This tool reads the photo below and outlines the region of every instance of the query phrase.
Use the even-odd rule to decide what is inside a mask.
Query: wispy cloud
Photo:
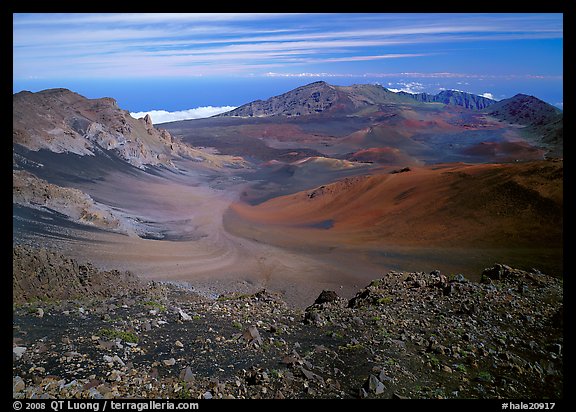
[[[449,62],[487,42],[525,42],[542,39],[562,39],[562,19],[560,14],[355,14],[326,14],[230,13],[186,14],[178,13],[74,14],[14,14],[13,19],[14,76],[20,78],[31,76],[89,77],[221,75],[263,75],[271,71],[303,73],[318,73],[331,71],[356,74],[372,65],[385,64],[390,68],[399,66],[399,62],[416,61],[409,69],[428,66],[427,62],[435,58]],[[353,72],[349,71],[351,63],[357,65]],[[486,47],[484,53],[490,53],[490,47]],[[276,67],[284,70],[269,70]]]
[[[185,110],[169,112],[164,110],[154,110],[130,113],[133,118],[141,118],[149,114],[152,120],[153,124],[158,124],[183,120],[205,118],[209,117],[235,109],[235,106],[222,106],[218,107],[208,106]]]
[[[410,78],[419,79],[423,78],[432,79],[473,79],[475,80],[484,79],[507,80],[505,79],[528,80],[563,80],[563,75],[548,75],[522,74],[504,73],[495,75],[491,74],[467,73],[443,72],[377,72],[355,73],[309,72],[292,73],[288,72],[268,72],[263,75],[270,77],[345,77],[368,78]],[[456,82],[456,84],[468,84],[465,82]]]
[[[106,24],[112,24],[129,25],[183,23],[206,23],[221,22],[244,21],[258,21],[264,19],[284,18],[288,15],[296,16],[299,13],[291,13],[287,14],[283,13],[95,13],[91,14],[81,13],[68,13],[64,14],[17,14],[14,23],[18,25],[51,25],[74,24],[78,25],[95,24],[99,25]]]
[[[316,78],[341,77],[362,77],[362,75],[347,73],[340,73],[318,72],[314,73],[314,72],[287,73],[276,72],[266,72],[263,76],[270,77],[286,77],[284,78],[298,77],[307,78],[305,77]]]

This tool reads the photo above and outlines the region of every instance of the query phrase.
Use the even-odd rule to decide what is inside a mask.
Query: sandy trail
[[[119,173],[109,175],[105,180],[84,188],[95,200],[111,206],[124,215],[139,219],[163,230],[169,240],[148,239],[109,232],[84,232],[76,234],[77,238],[59,241],[60,250],[83,261],[90,261],[101,268],[129,270],[147,279],[188,282],[196,288],[214,294],[230,291],[250,292],[265,288],[283,293],[286,300],[297,307],[310,305],[322,289],[339,290],[341,294],[351,296],[358,287],[381,274],[380,268],[370,262],[357,263],[352,271],[327,250],[310,253],[288,250],[231,234],[223,227],[223,217],[230,204],[237,199],[245,186],[229,181],[224,191],[209,187],[206,176],[195,174],[168,177],[147,175],[131,176]]]

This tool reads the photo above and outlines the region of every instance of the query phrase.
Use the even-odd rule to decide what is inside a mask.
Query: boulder
[[[320,314],[317,310],[309,310],[307,309],[305,313],[304,319],[304,323],[306,324],[321,325],[324,321],[323,317]]]
[[[364,388],[368,391],[377,395],[381,394],[384,392],[385,388],[384,384],[374,375],[371,374],[365,383]]]
[[[246,341],[249,344],[255,344],[262,345],[263,341],[258,330],[255,326],[251,326],[245,330],[242,334],[242,336]]]
[[[15,393],[20,392],[24,390],[26,386],[24,381],[23,380],[20,376],[17,376],[13,378],[13,393]]]
[[[184,312],[180,309],[178,309],[179,319],[183,321],[188,321],[192,320],[192,317]]]
[[[14,360],[19,360],[23,355],[26,351],[27,349],[26,347],[16,346],[17,347],[13,347],[13,356]]]
[[[150,115],[148,114],[146,114],[142,119],[144,122],[147,129],[153,127],[153,123]]]
[[[339,298],[335,291],[323,290],[317,298],[314,303],[315,305],[319,305],[336,301]]]
[[[482,278],[487,278],[493,280],[502,280],[510,278],[515,278],[519,277],[519,272],[506,265],[500,264],[495,264],[493,267],[484,269],[482,274]]]
[[[191,369],[189,365],[180,372],[179,378],[183,381],[187,383],[193,382],[195,378],[194,374],[193,374]]]

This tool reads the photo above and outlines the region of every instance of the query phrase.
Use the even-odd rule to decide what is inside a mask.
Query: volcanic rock
[[[317,298],[314,303],[315,305],[319,305],[336,301],[338,299],[338,295],[333,291],[323,290]]]

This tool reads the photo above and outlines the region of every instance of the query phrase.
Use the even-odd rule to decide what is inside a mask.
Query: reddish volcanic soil
[[[358,151],[352,154],[348,159],[352,161],[365,162],[370,162],[386,164],[416,164],[420,163],[415,159],[403,153],[398,149],[391,147],[375,147]]]
[[[233,203],[225,216],[226,228],[234,234],[285,247],[340,247],[413,248],[442,249],[459,248],[511,250],[530,250],[534,252],[555,249],[561,254],[562,244],[562,211],[563,195],[562,186],[563,162],[538,161],[515,164],[489,164],[477,165],[451,164],[412,168],[409,172],[381,174],[349,178],[316,189],[276,198],[255,206],[242,203]]]
[[[456,131],[461,129],[441,119],[429,120],[405,119],[399,124],[403,127],[414,130],[430,130],[447,131],[452,130]]]

